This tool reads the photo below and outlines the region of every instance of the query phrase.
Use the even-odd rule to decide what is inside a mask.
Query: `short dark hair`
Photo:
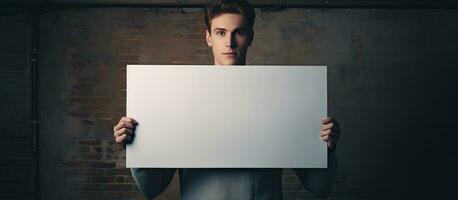
[[[231,13],[240,14],[245,17],[249,30],[252,30],[254,24],[255,16],[255,12],[253,7],[250,3],[245,0],[214,0],[207,4],[205,11],[205,23],[208,31],[211,33],[211,20],[216,17],[222,14],[227,13]]]

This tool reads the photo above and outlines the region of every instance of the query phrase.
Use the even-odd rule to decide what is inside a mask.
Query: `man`
[[[282,187],[281,183],[282,169],[206,169],[195,168],[191,169],[180,169],[179,174],[181,190],[181,199],[186,200],[217,200],[238,199],[277,200],[282,198]],[[250,4],[241,0],[218,0],[206,8],[205,21],[207,26],[206,35],[207,44],[212,48],[215,65],[245,65],[247,49],[251,45],[254,35],[253,26],[255,15],[254,10]],[[335,178],[337,167],[335,150],[339,133],[338,124],[330,117],[323,119],[320,134],[323,141],[327,142],[328,150],[328,168],[322,169],[294,169],[298,175],[304,188],[312,192],[316,197],[325,198],[329,195]],[[148,198],[153,198],[158,195],[167,187],[177,169],[137,168],[133,168],[132,174],[141,192]],[[133,130],[138,123],[133,119],[128,117],[122,117],[119,122],[113,129],[116,143],[123,144],[132,140]]]

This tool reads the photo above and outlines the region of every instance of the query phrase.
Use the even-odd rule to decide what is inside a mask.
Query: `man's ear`
[[[249,40],[249,45],[247,46],[251,46],[252,42],[254,38],[254,32],[255,31],[251,30]]]
[[[211,35],[208,30],[207,28],[206,31],[206,41],[208,46],[211,47],[212,45],[211,39]]]

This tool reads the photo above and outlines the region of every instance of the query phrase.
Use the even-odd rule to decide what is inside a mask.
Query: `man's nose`
[[[228,40],[226,42],[226,46],[232,48],[230,49],[236,48],[237,44],[236,46],[236,41],[235,34],[231,34],[228,38]]]

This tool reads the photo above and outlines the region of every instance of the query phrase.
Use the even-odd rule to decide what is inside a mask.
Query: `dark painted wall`
[[[0,199],[28,199],[33,198],[34,194],[35,164],[35,158],[32,145],[31,118],[31,79],[30,68],[31,28],[30,21],[27,15],[19,15],[0,16],[0,125]]]
[[[456,115],[456,66],[458,62],[458,14],[457,10],[430,9],[313,9],[297,8],[267,13],[257,9],[257,21],[255,25],[255,39],[248,53],[248,64],[308,65],[321,64],[328,65],[329,113],[339,119],[343,135],[337,150],[339,157],[339,172],[331,199],[400,199],[404,197],[427,199],[443,199],[458,195],[452,184],[456,179],[457,155],[454,144],[457,138]],[[41,192],[43,199],[93,199],[97,196],[104,199],[142,199],[125,165],[125,154],[112,140],[112,127],[125,113],[125,64],[212,64],[212,55],[204,40],[204,27],[202,10],[197,8],[181,10],[170,8],[99,8],[95,9],[76,9],[46,13],[40,17],[40,117],[42,121],[40,146]],[[285,169],[283,181],[285,199],[302,199],[311,197],[291,170]],[[178,199],[178,179],[174,181],[159,199]]]

